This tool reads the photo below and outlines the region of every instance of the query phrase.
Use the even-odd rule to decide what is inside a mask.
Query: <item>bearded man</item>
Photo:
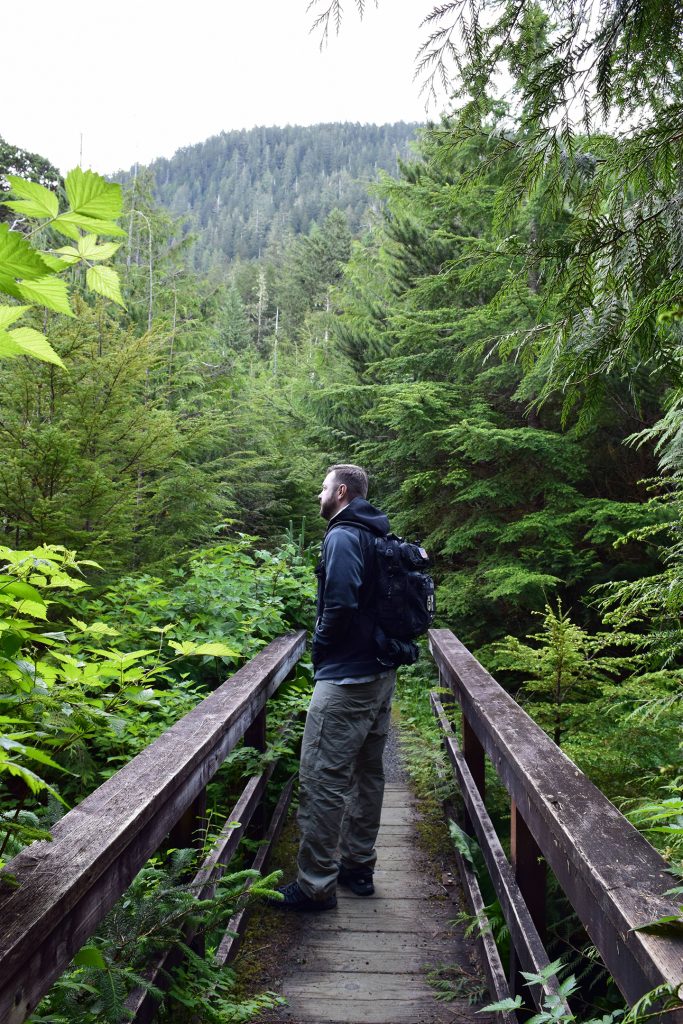
[[[350,888],[359,897],[374,894],[373,873],[376,860],[375,842],[379,827],[384,788],[383,753],[389,726],[396,671],[378,660],[374,608],[374,539],[389,534],[388,517],[367,501],[368,477],[364,469],[349,463],[330,466],[319,494],[321,516],[328,521],[318,569],[317,619],[313,639],[314,691],[308,711],[301,751],[299,823],[301,835],[297,879],[278,890],[284,898],[273,905],[293,911],[322,911],[336,908],[336,884]]]

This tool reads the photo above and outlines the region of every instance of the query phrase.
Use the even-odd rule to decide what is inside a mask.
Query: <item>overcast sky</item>
[[[262,125],[309,124],[333,121],[385,122],[425,120],[424,102],[413,78],[415,53],[425,30],[418,27],[434,0],[380,0],[378,9],[368,0],[364,20],[360,22],[354,0],[345,0],[342,30],[321,53],[319,33],[310,34],[313,15],[306,12],[306,0],[165,0],[72,0],[61,6],[50,0],[32,0],[26,9],[32,31],[30,44],[22,45],[20,35],[3,51],[3,80],[18,85],[0,120],[0,133],[9,143],[44,155],[64,172],[79,162],[82,133],[83,166],[105,173],[172,154],[181,147],[226,130]]]

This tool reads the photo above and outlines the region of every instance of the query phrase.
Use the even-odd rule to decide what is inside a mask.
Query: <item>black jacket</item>
[[[321,558],[316,571],[318,576],[317,620],[313,640],[313,661],[316,679],[357,678],[386,671],[386,667],[376,658],[375,626],[370,607],[373,595],[374,536],[386,536],[390,531],[388,518],[365,499],[355,498],[330,521],[322,546]],[[355,522],[366,529],[354,527]]]

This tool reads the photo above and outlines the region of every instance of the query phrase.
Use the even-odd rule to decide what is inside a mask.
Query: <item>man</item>
[[[388,518],[367,501],[368,475],[358,465],[342,464],[329,467],[319,496],[321,516],[329,522],[318,567],[317,619],[313,639],[314,691],[307,716],[301,752],[299,821],[301,834],[297,879],[279,890],[284,898],[277,906],[297,911],[323,911],[336,907],[336,884],[347,887],[361,897],[374,893],[373,873],[376,857],[374,845],[379,826],[384,787],[383,757],[397,672],[378,661],[373,610],[374,537],[389,534]]]

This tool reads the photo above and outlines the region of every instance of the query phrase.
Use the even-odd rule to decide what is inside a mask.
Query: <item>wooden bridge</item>
[[[677,914],[677,905],[667,892],[675,883],[661,857],[446,629],[430,633],[430,646],[449,700],[435,694],[431,698],[466,808],[466,828],[477,840],[510,931],[513,953],[507,972],[485,927],[477,942],[493,1000],[521,992],[538,1006],[554,1001],[558,1020],[566,1006],[553,976],[531,989],[522,987],[520,971],[546,974],[549,962],[544,946],[546,869],[553,873],[629,1005],[661,985],[683,999],[683,940],[640,929],[657,918]],[[52,842],[33,843],[6,866],[15,884],[0,886],[0,1024],[22,1024],[145,863],[170,835],[174,846],[191,846],[204,818],[207,784],[240,740],[261,750],[265,747],[266,704],[304,652],[304,632],[277,639],[55,825]],[[441,902],[430,900],[429,878],[417,867],[421,882],[405,897],[405,874],[416,863],[412,845],[413,811],[406,791],[389,789],[382,833],[376,899],[343,899],[338,910],[316,917],[317,938],[308,919],[283,985],[291,1006],[275,1019],[346,1024],[425,1024],[457,1019],[450,1009],[441,1010],[429,993],[420,972],[423,961],[467,958],[467,950],[448,936]],[[248,825],[258,820],[272,767],[250,779],[196,879],[199,895],[208,895],[230,861]],[[508,862],[485,806],[485,759],[487,755],[511,798],[511,858]],[[261,868],[285,818],[294,780],[290,780],[280,797],[253,866]],[[484,901],[470,864],[461,857],[459,867],[470,910],[481,917]],[[137,1024],[153,1019],[156,1004],[147,991],[133,992],[127,1005]],[[231,922],[218,954],[223,963],[232,958],[246,919],[244,909]],[[173,950],[150,968],[149,979],[160,981],[177,954]],[[660,1013],[661,1021],[683,1024],[683,1003]],[[457,741],[450,720],[457,705],[462,713],[462,750]],[[457,1018],[483,1019],[460,1004]],[[514,1024],[515,1013],[499,1013],[505,1024]]]

